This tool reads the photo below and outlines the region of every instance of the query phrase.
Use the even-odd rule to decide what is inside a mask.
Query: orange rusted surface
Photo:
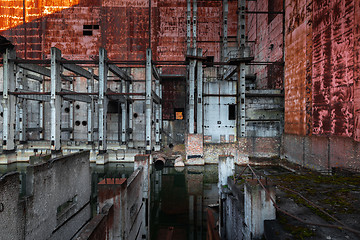
[[[75,5],[79,3],[79,0],[25,0],[0,0],[0,31],[15,27],[21,24],[26,23],[53,13],[58,12]]]
[[[285,44],[286,48],[285,53],[285,132],[290,134],[305,135],[306,133],[306,66],[307,68],[306,59],[308,58],[307,45],[306,4],[306,0],[293,0],[291,1],[286,1],[285,18],[285,31],[286,29]]]
[[[353,93],[354,99],[354,138],[356,141],[360,141],[360,1],[356,1],[354,5],[355,8],[354,13],[355,18],[354,23],[354,78],[354,95]]]

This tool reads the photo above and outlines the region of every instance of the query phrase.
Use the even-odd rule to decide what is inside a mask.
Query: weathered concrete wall
[[[0,227],[1,231],[0,234],[0,238],[6,240],[12,240],[23,239],[25,238],[24,231],[25,220],[24,209],[25,203],[20,201],[19,196],[20,188],[19,173],[8,173],[0,178]]]
[[[285,134],[283,137],[283,151],[282,156],[291,161],[303,166],[321,171],[330,171],[336,167],[360,171],[360,144],[350,138],[333,136],[332,137],[320,136],[301,136]]]
[[[41,165],[29,166],[27,170],[27,180],[26,184],[28,192],[26,198],[26,226],[25,231],[26,239],[69,239],[89,220],[90,216],[91,179],[89,161],[89,152],[83,152],[54,159]]]

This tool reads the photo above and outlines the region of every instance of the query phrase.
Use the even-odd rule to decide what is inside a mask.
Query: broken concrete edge
[[[108,203],[101,209],[101,213],[92,218],[80,231],[79,235],[74,239],[79,240],[83,240],[94,239],[95,236],[92,235],[95,233],[96,233],[97,229],[102,223],[107,221],[107,220],[112,210],[113,212],[113,205],[112,203]]]
[[[0,176],[0,182],[6,183],[7,182],[12,182],[17,179],[19,179],[19,177],[20,173],[16,171],[11,171],[13,172],[8,172]]]

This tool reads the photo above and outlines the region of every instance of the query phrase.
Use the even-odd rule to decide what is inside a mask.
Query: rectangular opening
[[[93,25],[93,29],[99,29],[99,25]]]
[[[83,25],[83,29],[91,29],[89,30],[93,29],[93,25]]]
[[[90,30],[84,30],[83,33],[84,36],[92,36],[92,31]]]
[[[236,120],[236,106],[235,104],[231,104],[229,105],[228,118],[230,120]]]

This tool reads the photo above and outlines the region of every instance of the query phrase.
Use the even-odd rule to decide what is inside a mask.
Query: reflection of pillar
[[[275,199],[275,190],[274,186],[265,185],[265,181],[263,181],[263,185],[267,188],[267,193],[256,180],[248,180],[245,185],[244,193],[244,211],[245,217],[244,221],[246,226],[245,233],[248,237],[249,240],[251,235],[253,239],[254,238],[262,238],[264,231],[264,221],[276,219],[276,212],[274,207],[270,198]]]
[[[189,238],[187,239],[192,240],[194,239],[194,229],[195,231],[194,222],[194,197],[193,195],[189,195]]]
[[[196,224],[197,228],[197,239],[202,239],[202,213],[203,215],[202,206],[202,195],[198,195],[197,198],[196,202],[197,206],[196,205],[197,216],[197,220]]]

